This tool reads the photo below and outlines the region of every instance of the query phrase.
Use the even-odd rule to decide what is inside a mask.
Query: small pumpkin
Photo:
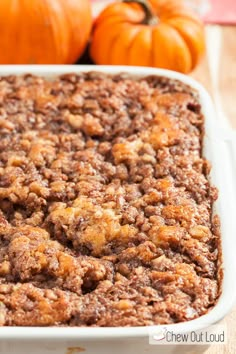
[[[89,0],[0,0],[0,64],[67,64],[74,63],[82,53],[88,41],[92,25],[91,5]]]
[[[180,0],[124,0],[121,2],[116,2],[109,5],[105,8],[95,21],[90,49],[90,55],[96,64],[126,65],[149,66],[164,68],[179,71],[185,73],[190,72],[197,64],[204,51],[204,28],[202,23],[198,17]]]

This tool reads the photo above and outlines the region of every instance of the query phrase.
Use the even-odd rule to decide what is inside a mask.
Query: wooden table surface
[[[216,119],[218,124],[227,129],[229,127],[236,129],[236,26],[211,26],[206,26],[207,51],[207,55],[196,70],[191,75],[205,86],[210,93],[215,103],[217,115]],[[227,325],[228,337],[228,341],[227,345],[215,345],[210,347],[204,354],[236,354],[236,303],[230,314],[224,319],[223,323]]]

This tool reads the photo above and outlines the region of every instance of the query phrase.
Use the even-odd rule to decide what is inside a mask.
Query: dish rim
[[[235,302],[236,292],[236,284],[234,281],[234,268],[236,271],[236,262],[230,249],[233,249],[230,233],[236,232],[236,222],[234,219],[236,188],[233,184],[233,180],[231,162],[229,155],[229,145],[233,143],[231,139],[227,139],[222,133],[216,123],[213,103],[208,93],[202,85],[192,78],[183,74],[169,70],[153,68],[125,66],[104,66],[82,65],[0,65],[0,76],[13,75],[17,75],[28,73],[45,77],[60,75],[66,73],[76,73],[92,71],[96,71],[103,72],[107,74],[116,74],[121,72],[125,72],[133,77],[141,77],[151,75],[156,75],[178,80],[188,85],[198,91],[202,112],[205,117],[205,132],[203,154],[211,162],[213,167],[210,178],[220,191],[218,200],[214,205],[215,212],[220,215],[221,223],[222,267],[224,274],[222,284],[222,292],[215,306],[206,314],[191,321],[165,325],[170,330],[181,333],[199,330],[219,322],[230,310]],[[25,339],[55,339],[59,340],[72,339],[104,339],[135,337],[145,337],[149,335],[151,329],[160,327],[160,324],[155,326],[127,327],[14,327],[0,327],[0,339],[16,340]],[[220,172],[224,169],[226,172],[223,177]],[[234,246],[236,246],[236,240],[234,240]]]

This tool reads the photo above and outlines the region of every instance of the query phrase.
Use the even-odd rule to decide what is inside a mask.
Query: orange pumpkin
[[[190,72],[197,64],[204,51],[204,31],[203,24],[195,14],[179,0],[126,0],[110,4],[105,8],[95,21],[90,51],[91,58],[98,64],[127,65],[152,66],[174,70],[186,73]]]
[[[0,64],[67,64],[75,62],[77,58],[81,55],[88,41],[92,24],[91,6],[89,0],[0,0]]]

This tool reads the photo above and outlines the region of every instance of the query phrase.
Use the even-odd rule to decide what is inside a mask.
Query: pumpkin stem
[[[143,21],[143,24],[151,25],[155,25],[158,24],[159,21],[157,17],[153,12],[152,8],[150,4],[147,0],[122,0],[122,2],[127,3],[136,3],[140,5],[143,9],[145,13],[145,17]]]

